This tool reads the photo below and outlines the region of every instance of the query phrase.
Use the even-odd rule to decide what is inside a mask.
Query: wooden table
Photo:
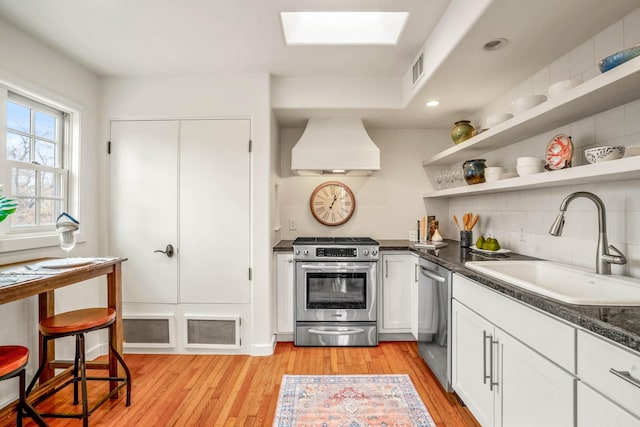
[[[57,270],[50,269],[33,271],[34,277],[16,284],[0,287],[0,304],[11,302],[37,295],[39,299],[39,321],[54,315],[55,299],[54,290],[60,288],[105,275],[107,280],[107,306],[116,309],[116,320],[109,334],[109,340],[121,355],[123,348],[122,295],[121,263],[127,258],[96,258],[90,263],[85,265]],[[47,354],[43,354],[42,343],[40,338],[39,358],[41,362],[45,358],[49,363],[40,376],[40,386],[33,391],[37,395],[37,391],[43,392],[64,380],[63,375],[55,376],[54,369],[67,368],[73,365],[73,361],[55,361],[55,339],[49,343]],[[124,372],[109,348],[109,357],[107,362],[93,362],[87,363],[87,368],[109,369],[110,377],[124,377]],[[33,265],[46,259],[38,259],[13,264],[0,266],[0,271],[5,278],[7,272],[17,270],[24,271],[24,265]],[[111,382],[111,389],[115,388],[117,382]]]

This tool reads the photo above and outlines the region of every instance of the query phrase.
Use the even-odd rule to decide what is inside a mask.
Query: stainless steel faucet
[[[599,231],[597,247],[596,262],[596,274],[611,274],[611,264],[626,264],[628,259],[616,248],[612,245],[608,244],[606,228],[606,217],[605,206],[602,200],[593,193],[580,191],[581,192],[575,192],[569,195],[562,201],[559,214],[548,232],[554,236],[561,236],[565,220],[564,215],[570,202],[576,198],[583,197],[592,200],[596,205],[598,212]],[[609,251],[615,252],[612,255]]]

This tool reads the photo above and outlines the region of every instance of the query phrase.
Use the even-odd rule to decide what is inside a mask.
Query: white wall
[[[247,117],[251,119],[253,148],[251,185],[252,189],[252,211],[251,250],[253,273],[252,304],[230,308],[226,306],[203,306],[198,312],[212,314],[227,313],[232,309],[243,316],[243,352],[254,354],[271,354],[274,341],[271,309],[274,305],[271,289],[271,247],[276,238],[272,230],[273,221],[269,203],[273,196],[272,160],[274,155],[271,140],[271,118],[269,104],[269,76],[264,74],[230,75],[208,75],[168,78],[103,78],[100,83],[100,135],[102,141],[107,141],[109,134],[109,121],[116,118],[123,119],[150,118],[159,119],[182,118],[216,118]],[[107,157],[106,152],[101,159],[101,212],[108,212],[107,186],[108,182]],[[107,230],[108,218],[104,217],[100,221],[104,225],[102,241],[107,242]]]
[[[480,214],[481,219],[473,237],[478,237],[480,233],[495,235],[503,246],[524,254],[595,269],[595,259],[598,228],[595,204],[585,199],[578,199],[569,206],[563,235],[559,238],[549,235],[548,230],[556,216],[562,199],[574,191],[590,191],[601,197],[606,204],[609,242],[625,253],[628,259],[627,266],[613,266],[612,271],[618,274],[625,274],[640,278],[640,181],[630,181],[584,185],[564,186],[477,196],[468,196],[451,199],[446,227],[449,237],[458,239],[450,216],[468,211]],[[481,156],[487,159],[487,165],[505,166],[515,170],[515,159],[520,156],[534,156],[544,158],[547,144],[554,135],[561,133],[571,135],[575,146],[573,165],[585,164],[583,150],[592,146],[611,145],[640,146],[640,99],[532,137],[501,149]],[[557,81],[578,76],[585,81],[599,73],[597,65],[601,58],[640,42],[640,8],[561,57],[497,99],[490,105],[475,114],[474,123],[481,123],[484,118],[492,114],[510,111],[509,102],[516,97],[536,93],[546,93],[548,86]],[[526,231],[526,241],[520,241],[520,228],[524,224]]]
[[[450,146],[449,130],[422,130],[368,129],[367,131],[381,151],[381,170],[368,177],[349,177],[337,175],[327,175],[322,177],[296,176],[291,172],[291,150],[301,135],[304,129],[281,129],[281,181],[279,194],[280,218],[282,226],[282,240],[293,239],[300,236],[365,236],[380,239],[408,239],[409,230],[416,230],[416,220],[426,213],[421,194],[432,189],[422,166],[422,160]],[[354,193],[356,200],[356,211],[350,221],[343,225],[332,227],[322,225],[314,219],[309,210],[309,198],[314,188],[321,183],[330,180],[338,180],[348,185]],[[289,230],[289,221],[292,217],[296,221],[296,230]]]
[[[0,74],[4,82],[58,103],[70,102],[82,108],[82,137],[80,151],[80,195],[79,218],[86,241],[75,248],[72,254],[79,256],[98,255],[97,184],[97,159],[96,148],[98,96],[97,76],[78,64],[0,18]],[[0,323],[6,326],[0,328],[0,343],[5,344],[18,344],[28,346],[32,352],[28,371],[31,376],[37,367],[38,344],[37,337],[37,297],[0,306]],[[96,280],[61,289],[56,291],[56,312],[88,306],[98,305],[106,302],[105,280]],[[0,264],[50,256],[63,256],[63,252],[57,247],[0,253]],[[6,381],[0,384],[0,404],[17,396],[16,382]],[[91,357],[102,353],[100,337],[94,334],[88,337],[87,348]],[[72,358],[72,346],[58,346],[60,356]]]

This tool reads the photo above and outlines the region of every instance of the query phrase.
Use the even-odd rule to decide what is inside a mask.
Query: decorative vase
[[[474,135],[475,130],[468,120],[463,120],[455,123],[451,131],[451,137],[454,143],[458,144],[470,138]]]
[[[485,159],[475,159],[473,160],[468,160],[464,162],[462,167],[465,181],[470,185],[474,184],[483,183],[485,182],[485,177],[484,173],[485,167]]]
[[[615,53],[601,60],[599,64],[599,70],[603,73],[611,69],[640,55],[640,43],[634,46]]]

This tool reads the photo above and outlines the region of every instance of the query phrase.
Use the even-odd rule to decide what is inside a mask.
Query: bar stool
[[[116,318],[116,311],[112,308],[88,308],[63,313],[52,316],[41,321],[39,327],[42,337],[42,348],[43,354],[47,354],[47,345],[50,340],[70,336],[75,336],[76,342],[73,377],[55,389],[38,398],[38,402],[72,383],[74,387],[74,405],[79,404],[78,393],[78,382],[81,386],[82,400],[82,413],[42,413],[42,417],[63,418],[82,418],[84,427],[88,426],[88,419],[89,415],[126,385],[126,406],[130,406],[131,392],[131,377],[130,372],[123,358],[113,346],[109,339],[109,343],[112,353],[125,371],[125,377],[86,377],[85,345],[85,333],[107,328],[111,330]],[[104,396],[94,405],[90,409],[87,397],[87,380],[96,381],[115,381],[121,383]],[[44,358],[26,393],[29,395],[48,361]]]
[[[19,376],[19,402],[16,409],[17,415],[17,427],[22,427],[23,410],[41,427],[46,427],[47,423],[43,419],[39,413],[30,405],[26,399],[25,388],[25,369],[28,362],[29,354],[29,349],[22,346],[0,346],[0,380],[8,379]]]

